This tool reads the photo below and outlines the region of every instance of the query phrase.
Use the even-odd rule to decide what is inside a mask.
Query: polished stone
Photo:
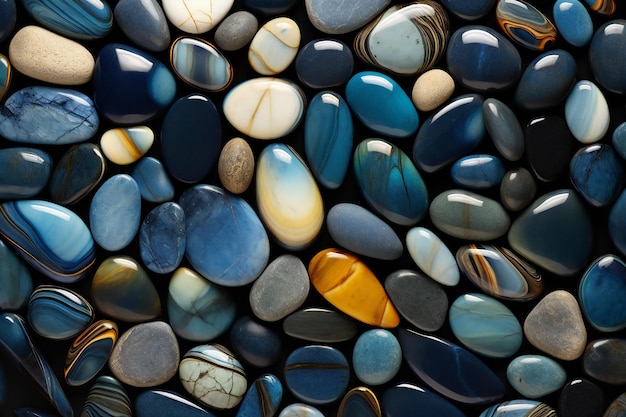
[[[109,376],[104,375],[97,378],[95,382],[90,389],[82,409],[81,417],[132,417],[132,403],[126,391],[121,383],[114,378]]]
[[[613,400],[607,409],[603,417],[624,417],[626,414],[626,393],[624,393],[619,396]]]
[[[622,159],[626,159],[626,122],[623,122],[615,128],[610,139],[614,149],[617,153]]]
[[[15,0],[0,0],[0,43],[6,39],[12,34],[17,20],[17,10]],[[0,98],[2,98],[2,94],[0,92]],[[0,91],[2,91],[1,87]]]
[[[625,177],[624,169],[621,162],[609,144],[593,144],[582,148],[573,156],[570,162],[570,178],[572,183],[577,190],[588,203],[595,207],[601,207],[610,205],[619,195],[623,189]]]
[[[21,0],[22,5],[33,18],[42,25],[65,36],[82,40],[89,40],[102,38],[110,33],[113,22],[113,14],[107,2],[102,0],[61,0],[57,1],[43,0]]]
[[[230,139],[223,147],[218,158],[218,175],[223,186],[229,191],[234,194],[240,194],[246,191],[250,185],[254,176],[255,166],[255,158],[252,149],[246,140],[239,137]]]
[[[626,383],[626,339],[620,338],[603,338],[591,341],[585,349],[583,357],[583,369],[586,374],[601,382],[616,385],[622,385]]]
[[[11,64],[8,58],[0,53],[0,99],[1,101],[8,90],[11,84],[12,75],[13,71]],[[9,4],[3,0],[0,4],[0,9],[3,4]],[[0,31],[2,30],[2,25],[0,22]],[[0,42],[2,37],[2,33],[0,32]]]
[[[136,417],[170,417],[174,416],[197,417],[215,417],[214,414],[175,392],[166,390],[148,390],[140,393],[135,400]]]
[[[498,186],[501,182],[505,173],[505,169],[501,160],[496,156],[485,154],[475,154],[466,156],[456,161],[451,168],[451,177],[456,184],[462,187],[479,190],[491,188]]]
[[[412,87],[411,96],[412,101],[418,110],[423,111],[430,111],[434,110],[448,101],[454,92],[455,88],[455,84],[454,80],[449,73],[441,69],[432,69],[420,75],[416,80]]]
[[[173,185],[167,174],[163,165],[159,160],[152,157],[144,157],[138,161],[132,171],[131,175],[135,180],[138,186],[142,198],[148,202],[157,203],[162,203],[173,199],[175,192]]]
[[[623,191],[613,205],[609,214],[608,221],[608,229],[610,238],[613,243],[622,254],[626,254],[626,192]]]
[[[446,7],[448,11],[455,15],[459,18],[465,20],[475,20],[484,16],[490,12],[495,4],[497,0],[478,0],[470,2],[462,0],[441,0],[442,4]]]
[[[438,236],[431,231],[423,227],[416,227],[409,230],[406,235],[406,244],[409,254],[418,267],[428,276],[441,284],[448,286],[454,286],[458,284],[460,276],[456,262],[451,252]]]
[[[302,403],[294,403],[285,407],[277,417],[324,417],[324,415],[316,408],[310,405]]]
[[[394,335],[387,330],[381,329],[372,329],[361,334],[355,343],[352,354],[352,362],[354,373],[360,381],[368,385],[381,385],[386,383],[393,379],[400,369],[402,361],[402,354],[400,344]]]
[[[114,128],[106,131],[102,136],[100,140],[100,146],[102,151],[109,161],[119,165],[128,165],[134,163],[146,154],[150,149],[154,142],[154,132],[148,126],[135,126],[126,128]]]
[[[519,45],[533,51],[542,51],[546,49],[550,49],[556,41],[557,35],[557,29],[547,16],[531,4],[523,0],[501,0],[497,2],[496,13],[496,19],[501,29],[508,37]]]
[[[0,293],[0,310],[5,311],[19,310],[25,306],[33,290],[33,280],[29,271],[26,266],[12,250],[0,239],[0,287],[2,290]]]
[[[577,0],[559,0],[554,3],[553,10],[553,16],[554,22],[559,33],[567,43],[576,47],[583,47],[590,41],[593,35],[593,22],[587,10],[581,2]]]
[[[200,38],[182,37],[175,40],[170,47],[170,62],[174,71],[178,77],[191,86],[205,91],[212,92],[222,91],[230,85],[234,75],[233,68],[229,60],[211,43]]]
[[[339,40],[333,39],[317,39],[311,41],[301,48],[298,53],[295,60],[295,67],[298,78],[303,84],[311,88],[320,89],[335,87],[343,84],[348,81],[353,72],[354,64],[353,54],[348,46]]]
[[[523,355],[517,357],[510,362],[506,371],[507,378],[512,387],[524,397],[532,399],[543,397],[562,388],[564,386],[567,377],[565,369],[557,362],[547,357],[540,355]]]
[[[241,10],[230,14],[220,23],[215,32],[214,39],[218,47],[225,51],[235,51],[243,48],[251,41],[258,30],[258,20],[253,14],[245,10]]]
[[[75,145],[68,149],[58,161],[52,172],[48,187],[52,200],[58,204],[67,205],[75,204],[91,192],[100,182],[104,176],[106,168],[106,161],[98,145],[88,142]]]
[[[372,390],[366,387],[360,386],[352,389],[344,396],[339,406],[337,413],[337,417],[349,417],[353,416],[370,417],[381,417],[381,411],[380,404],[376,395]]]
[[[292,63],[296,56],[300,46],[301,36],[300,28],[296,22],[290,18],[286,17],[276,17],[263,25],[255,35],[250,44],[248,51],[248,61],[253,70],[262,75],[275,75],[284,71]]]
[[[594,143],[603,138],[608,129],[610,121],[610,116],[608,104],[602,92],[593,82],[586,80],[581,80],[576,83],[570,93],[565,103],[565,117],[568,127],[575,138],[580,142],[584,144]]]
[[[506,172],[500,184],[500,201],[505,208],[511,211],[519,211],[527,207],[535,198],[537,187],[535,180],[531,173],[525,167],[519,167]]]
[[[175,270],[181,263],[185,253],[186,243],[185,217],[183,209],[177,203],[167,202],[156,207],[147,214],[142,223],[139,232],[139,249],[141,260],[148,270],[161,274],[169,273]]]
[[[480,417],[556,417],[558,416],[556,411],[546,404],[537,401],[525,399],[520,399],[516,400],[511,400],[496,404],[484,410],[480,415]]]
[[[355,337],[357,333],[357,326],[355,322],[342,314],[332,310],[321,308],[310,307],[298,311],[288,316],[283,322],[282,328],[286,335],[299,339],[313,342],[326,343],[334,343],[346,341]]]
[[[559,398],[558,409],[560,417],[603,417],[606,405],[605,402],[605,396],[602,389],[594,383],[584,378],[576,378],[566,383],[561,392]]]
[[[64,371],[65,380],[68,385],[73,386],[78,386],[83,385],[88,382],[97,375],[107,362],[114,346],[117,341],[118,331],[117,325],[114,322],[106,320],[101,320],[94,323],[82,332],[72,343],[67,354]]]
[[[390,0],[373,0],[365,4],[358,0],[306,0],[305,4],[308,17],[313,26],[320,31],[329,34],[344,34],[357,29],[363,26],[384,10],[390,2]]]
[[[626,93],[626,71],[622,68],[611,65],[617,57],[622,57],[626,52],[626,20],[620,19],[607,21],[596,30],[589,46],[589,63],[593,74],[600,86],[613,93],[622,94]],[[595,3],[599,5],[612,3],[615,6],[613,1],[596,0]]]
[[[400,383],[390,387],[382,394],[381,403],[385,417],[400,417],[412,415],[418,410],[421,416],[428,417],[465,417],[465,414],[458,409],[455,405],[433,392],[422,387],[411,383]]]
[[[56,414],[53,414],[39,410],[39,409],[25,407],[23,408],[18,408],[13,411],[13,416],[16,417],[56,417]]]
[[[552,115],[542,116],[531,119],[526,126],[525,136],[526,142],[526,156],[533,172],[539,181],[548,182],[556,181],[561,178],[566,172],[571,158],[574,153],[574,140],[565,122],[560,116]]]
[[[246,316],[238,318],[231,327],[229,332],[231,344],[235,353],[246,362],[258,368],[265,368],[274,365],[278,360],[282,353],[282,344],[280,335],[271,328]]]
[[[160,4],[155,0],[120,0],[115,7],[114,12],[114,16],[117,24],[127,37],[140,47],[150,51],[157,52],[165,50],[170,44],[170,33],[166,18]]]
[[[244,0],[244,5],[248,8],[255,12],[265,15],[271,16],[280,14],[284,13],[294,6],[297,2],[297,0]]]
[[[201,34],[209,31],[219,24],[229,12],[233,5],[234,0],[226,0],[217,2],[202,0],[164,0],[162,3],[163,8],[169,22],[180,30],[184,32],[195,34]]]
[[[283,396],[283,388],[280,380],[275,376],[271,374],[263,374],[252,383],[242,401],[237,412],[236,417],[273,417],[278,410]]]
[[[506,159],[510,161],[518,161],[523,157],[525,148],[524,139],[524,134],[517,117],[510,107],[504,103],[494,98],[489,98],[483,102],[483,116],[486,129],[493,143],[500,154]]]
[[[11,148],[0,149],[0,199],[20,199],[33,197],[43,190],[47,183],[50,177],[52,169],[52,159],[48,153],[34,148],[15,147]]]

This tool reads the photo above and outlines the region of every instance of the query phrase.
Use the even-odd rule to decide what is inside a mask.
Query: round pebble
[[[512,361],[507,368],[507,378],[510,384],[524,397],[533,399],[542,397],[562,388],[566,381],[566,372],[559,363],[547,357],[539,355],[524,355],[516,358]]]
[[[253,14],[247,11],[238,11],[227,16],[216,29],[214,37],[216,43],[223,51],[233,51],[241,49],[247,45],[252,40],[258,29],[258,20]]]
[[[229,191],[235,194],[240,194],[246,191],[250,185],[254,175],[255,161],[254,156],[249,144],[243,139],[238,137],[230,140],[224,145],[219,156],[218,163],[218,174],[223,186]]]
[[[400,344],[394,335],[387,330],[381,329],[373,329],[365,332],[358,338],[354,346],[352,357],[353,369],[358,379],[362,382],[369,385],[381,385],[389,381],[396,375],[400,368],[402,361],[402,356]]]
[[[411,96],[413,102],[419,111],[432,111],[447,101],[453,95],[455,88],[455,83],[452,77],[446,71],[439,69],[431,69],[418,77],[413,86]]]

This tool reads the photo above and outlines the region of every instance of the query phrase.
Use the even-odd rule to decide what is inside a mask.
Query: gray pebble
[[[503,178],[500,187],[500,198],[503,206],[509,210],[514,211],[518,211],[527,207],[534,199],[536,192],[536,183],[531,173],[526,169],[522,167],[508,171]]]
[[[238,50],[244,47],[252,40],[258,29],[258,20],[254,15],[246,11],[238,11],[226,17],[216,30],[214,39],[218,47],[226,51],[233,51]]]

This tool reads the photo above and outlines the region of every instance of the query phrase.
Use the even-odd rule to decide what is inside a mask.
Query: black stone
[[[561,117],[551,115],[538,117],[531,120],[526,127],[525,135],[527,159],[536,177],[540,180],[545,182],[549,182],[557,180],[566,172],[574,152],[574,139],[569,130],[565,122]]]
[[[577,378],[568,382],[561,391],[558,408],[558,413],[559,417],[601,417],[604,411],[605,401],[604,395],[602,391],[597,385],[592,382],[582,378]]]

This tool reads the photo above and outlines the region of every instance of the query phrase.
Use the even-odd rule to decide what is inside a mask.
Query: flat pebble
[[[445,71],[441,69],[431,69],[418,77],[412,88],[411,97],[414,104],[419,111],[431,111],[437,108],[446,102],[452,95],[455,89],[455,83],[452,77]]]
[[[233,51],[241,49],[247,45],[252,40],[258,29],[258,20],[252,13],[245,11],[238,11],[229,15],[220,23],[215,32],[214,38],[217,45],[224,51]]]
[[[288,316],[283,322],[283,329],[286,334],[297,339],[323,343],[329,343],[346,341],[355,337],[357,333],[357,323],[341,313],[328,309],[311,307],[300,310]]]

